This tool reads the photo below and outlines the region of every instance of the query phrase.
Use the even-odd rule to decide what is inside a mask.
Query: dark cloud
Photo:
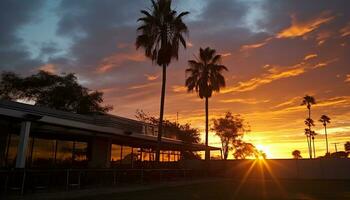
[[[35,15],[40,8],[43,2],[42,0],[25,1],[17,0],[2,0],[0,3],[0,58],[1,62],[0,64],[0,68],[8,70],[11,69],[18,70],[25,68],[29,68],[37,66],[41,64],[40,60],[30,59],[30,53],[22,43],[22,38],[17,37],[17,32],[20,27],[36,19]]]

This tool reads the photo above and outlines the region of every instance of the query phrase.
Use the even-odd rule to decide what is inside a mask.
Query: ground
[[[103,199],[114,200],[192,200],[227,200],[236,199],[243,200],[247,199],[251,200],[258,199],[296,199],[305,200],[334,199],[350,199],[350,181],[309,181],[281,180],[277,181],[269,180],[264,181],[256,180],[248,180],[242,185],[240,181],[228,180],[217,180],[213,181],[207,181],[197,182],[189,184],[160,186],[155,188],[135,191],[121,192],[110,194],[106,194],[86,197],[76,198],[76,200],[99,200]]]

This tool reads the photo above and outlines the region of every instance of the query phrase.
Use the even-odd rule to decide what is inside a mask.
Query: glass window
[[[55,152],[55,147],[56,143],[55,140],[51,140],[38,138],[35,138],[33,142],[34,142],[33,146],[32,161],[32,166],[35,167],[47,167],[52,166],[54,160]]]
[[[133,151],[133,160],[136,161],[141,161],[141,156],[142,152],[141,154],[141,148],[133,148],[132,153]]]
[[[123,146],[122,149],[122,164],[131,164],[132,162],[132,147],[127,146]]]
[[[88,143],[86,142],[80,142],[76,141],[75,143],[74,141],[73,157],[73,161],[74,161],[73,165],[76,166],[83,166],[87,165],[88,157],[87,159],[88,147]]]
[[[0,166],[1,168],[6,167],[6,162],[7,148],[9,143],[10,135],[8,131],[1,127],[1,124],[0,127]]]
[[[71,166],[72,161],[73,143],[72,141],[66,141],[58,140],[57,143],[56,161],[56,166],[60,166],[65,167]]]
[[[18,147],[19,141],[19,135],[13,134],[9,134],[9,143],[8,143],[6,155],[7,159],[7,165],[10,167],[14,167],[15,165],[17,154]]]
[[[112,144],[111,149],[111,160],[112,164],[116,164],[120,163],[121,159],[122,159],[121,154],[122,147],[121,146],[116,144]]]

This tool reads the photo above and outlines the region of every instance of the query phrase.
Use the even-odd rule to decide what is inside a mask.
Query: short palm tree
[[[161,139],[163,131],[163,124],[164,106],[166,82],[166,69],[172,59],[178,59],[178,53],[180,44],[186,49],[186,42],[183,36],[188,33],[188,29],[182,18],[190,12],[182,12],[179,14],[171,8],[172,0],[152,0],[152,8],[151,12],[144,10],[140,10],[143,16],[137,20],[141,22],[141,25],[137,29],[139,33],[136,40],[136,48],[143,48],[145,51],[145,55],[158,65],[162,67],[162,84],[160,106],[160,112],[158,132],[158,142],[156,156],[156,160],[159,161]]]
[[[328,142],[327,129],[327,124],[331,123],[330,122],[330,118],[326,115],[322,115],[319,120],[323,125],[325,129],[326,146],[326,153],[328,156],[329,152]]]
[[[192,91],[196,91],[201,99],[205,98],[205,110],[206,114],[205,117],[206,121],[205,128],[205,143],[206,147],[205,158],[207,160],[209,159],[208,140],[208,100],[212,95],[213,91],[218,92],[220,91],[220,88],[225,87],[225,79],[223,75],[222,76],[223,71],[228,71],[227,67],[221,64],[221,55],[216,54],[216,50],[209,47],[204,49],[200,48],[199,53],[199,58],[196,58],[196,60],[189,60],[188,63],[189,67],[186,71],[187,77],[185,84],[187,87],[189,92]]]
[[[316,101],[314,97],[307,95],[304,98],[303,96],[303,100],[301,105],[306,105],[306,106],[308,110],[308,119],[311,119],[311,106],[314,104],[316,104]],[[311,142],[311,141],[310,139],[309,148],[309,155],[311,159],[312,157]],[[308,127],[311,132],[311,126],[308,126]]]

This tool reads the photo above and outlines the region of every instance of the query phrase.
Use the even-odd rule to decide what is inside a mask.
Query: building
[[[134,168],[142,166],[142,163],[146,163],[155,159],[155,150],[157,146],[157,133],[156,129],[148,124],[139,121],[111,115],[83,115],[36,106],[16,102],[0,100],[0,168],[104,168],[117,167]],[[161,161],[166,162],[175,162],[181,159],[181,152],[186,151],[204,151],[206,147],[202,144],[186,144],[179,140],[167,138],[162,138],[161,149]],[[208,147],[212,150],[220,150],[219,148],[213,147]]]

